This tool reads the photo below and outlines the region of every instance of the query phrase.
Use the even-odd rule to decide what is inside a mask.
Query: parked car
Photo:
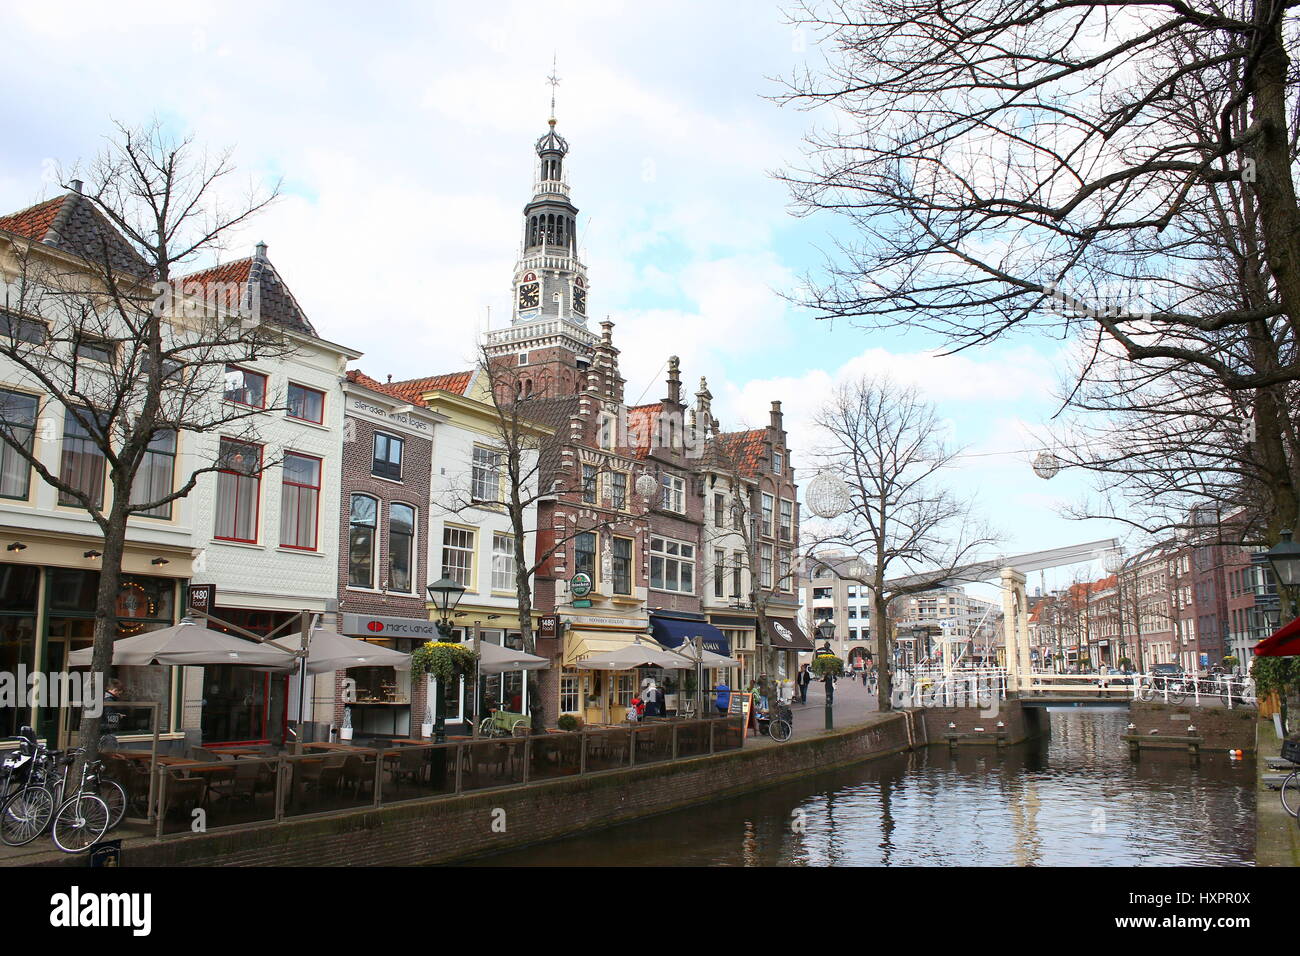
[[[1152,674],[1161,676],[1172,677],[1176,676],[1180,677],[1184,675],[1184,669],[1180,664],[1174,663],[1158,663],[1152,666]]]

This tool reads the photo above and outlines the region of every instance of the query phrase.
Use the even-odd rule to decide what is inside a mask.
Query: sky
[[[407,378],[470,367],[476,335],[507,320],[524,203],[531,197],[535,140],[546,130],[555,57],[557,129],[572,147],[566,164],[590,281],[589,316],[612,321],[629,403],[661,399],[668,354],[678,354],[689,394],[706,375],[724,429],[765,426],[771,401],[782,400],[795,464],[810,479],[811,416],[836,383],[863,373],[888,373],[936,403],[955,443],[969,449],[949,479],[1004,536],[1000,551],[1011,554],[1124,535],[1120,525],[1067,520],[1057,512],[1088,492],[1087,480],[1068,471],[1046,482],[1029,468],[1052,416],[1064,352],[1061,342],[1026,337],[941,358],[942,342],[917,332],[876,332],[818,321],[789,299],[841,226],[827,218],[795,216],[774,171],[797,161],[809,114],[773,103],[778,81],[818,55],[813,39],[786,24],[778,6],[765,2],[416,3],[122,2],[111,4],[0,2],[6,37],[6,94],[0,102],[0,211],[16,210],[59,193],[58,178],[93,157],[116,121],[134,125],[155,118],[215,153],[232,148],[240,188],[281,180],[282,196],[222,251],[224,259],[243,258],[259,240],[322,336],[366,353],[355,365],[375,377]],[[1049,588],[1101,571],[1099,564],[1046,573]]]

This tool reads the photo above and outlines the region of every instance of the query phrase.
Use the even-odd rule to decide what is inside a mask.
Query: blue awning
[[[697,637],[701,638],[704,649],[725,656],[730,656],[729,640],[720,629],[705,621],[687,620],[650,614],[651,635],[664,647],[675,648]]]

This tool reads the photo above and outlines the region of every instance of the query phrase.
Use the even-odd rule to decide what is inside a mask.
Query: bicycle
[[[784,702],[779,703],[765,715],[758,715],[759,731],[766,733],[774,740],[778,742],[786,742],[792,735],[793,713],[790,707]]]
[[[1141,682],[1138,689],[1138,698],[1144,702],[1149,702],[1155,699],[1167,699],[1172,703],[1181,703],[1185,698],[1187,694],[1185,681],[1180,678],[1154,677],[1156,678],[1144,678]]]
[[[23,784],[0,804],[0,841],[11,846],[27,845],[51,827],[53,841],[65,852],[81,852],[94,844],[109,830],[115,828],[124,816],[127,802],[125,791],[118,782],[103,776],[101,761],[88,762],[82,766],[81,779],[76,791],[66,797],[71,768],[84,750],[50,751],[33,741],[34,749],[29,770]]]

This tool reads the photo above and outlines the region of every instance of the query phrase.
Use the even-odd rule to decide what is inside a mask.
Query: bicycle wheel
[[[1187,694],[1181,685],[1171,685],[1168,690],[1168,700],[1172,703],[1180,703],[1186,698]]]
[[[1142,683],[1138,690],[1138,698],[1144,702],[1150,702],[1152,699],[1154,691],[1153,686],[1149,683]]]
[[[8,846],[21,846],[30,843],[46,829],[52,817],[54,801],[49,791],[40,787],[26,787],[12,794],[0,808],[0,840]]]
[[[1300,772],[1293,771],[1284,781],[1280,793],[1282,804],[1288,813],[1300,819]]]
[[[102,838],[108,827],[111,812],[104,800],[94,794],[82,793],[73,796],[62,804],[55,816],[52,831],[53,841],[63,852],[76,853],[87,850]]]
[[[774,741],[783,742],[789,739],[792,732],[792,728],[790,723],[783,719],[778,718],[771,721],[769,725],[769,735]]]
[[[111,831],[119,825],[125,814],[127,802],[125,790],[120,784],[113,780],[101,777],[97,782],[97,795],[104,801],[110,811],[110,817],[107,829]]]

